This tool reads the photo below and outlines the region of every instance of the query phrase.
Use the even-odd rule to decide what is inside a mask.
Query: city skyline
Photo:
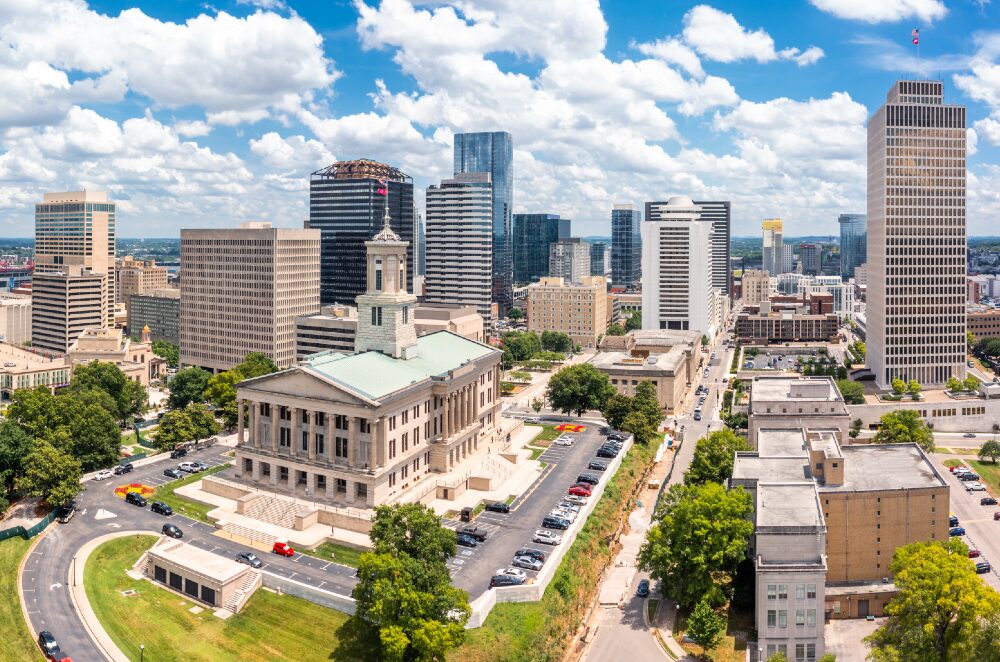
[[[779,9],[765,4],[655,6],[656,12],[612,3],[570,3],[550,7],[514,6],[495,13],[445,4],[429,9],[402,1],[378,5],[370,1],[329,7],[311,2],[220,2],[211,10],[199,3],[107,2],[91,6],[63,1],[0,10],[5,37],[21,57],[3,66],[18,83],[10,95],[19,100],[0,115],[0,236],[28,236],[31,201],[45,190],[106,189],[119,203],[123,237],[174,237],[181,226],[218,227],[248,220],[268,220],[281,227],[299,227],[308,210],[308,173],[341,159],[370,158],[395,165],[413,176],[418,210],[427,185],[451,175],[454,133],[507,130],[514,138],[514,213],[556,213],[575,220],[580,235],[610,235],[608,209],[616,203],[663,199],[675,194],[732,201],[732,236],[749,236],[762,218],[781,216],[789,236],[836,233],[836,216],[864,210],[864,125],[895,78],[924,78],[941,71],[952,101],[968,106],[970,132],[969,235],[986,235],[1000,203],[987,194],[998,187],[999,97],[991,72],[996,65],[998,32],[982,30],[1000,11],[989,3],[891,2],[849,10],[824,0],[801,1]],[[67,21],[105,36],[98,47],[61,46]],[[192,56],[169,61],[144,45],[167,38]],[[910,29],[921,28],[921,58],[909,42]],[[595,97],[588,91],[596,80],[615,94]],[[208,34],[219,47],[209,54],[201,45]],[[426,39],[404,26],[418,22]]]

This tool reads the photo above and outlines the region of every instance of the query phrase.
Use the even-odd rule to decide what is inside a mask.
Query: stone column
[[[280,409],[277,404],[272,403],[269,405],[271,414],[270,417],[270,431],[272,451],[277,454],[279,448],[278,441],[279,437],[280,419],[279,413]]]
[[[315,499],[317,497],[316,490],[316,473],[312,471],[308,471],[306,474],[306,486],[307,498],[311,499]]]
[[[473,416],[478,422],[480,407],[480,396],[479,379],[473,385]]]
[[[308,437],[307,441],[308,451],[308,460],[316,460],[316,424],[316,412],[312,410],[308,410]]]
[[[451,436],[450,427],[450,415],[449,398],[446,394],[443,398],[442,432],[443,438],[446,439]]]
[[[457,417],[458,404],[455,392],[453,392],[449,394],[450,406],[449,405],[450,414],[450,427],[452,434],[456,433],[459,429],[458,424],[458,415]]]
[[[353,504],[355,500],[355,493],[356,491],[355,482],[347,479],[346,486],[346,492],[345,496],[347,504]]]
[[[383,443],[386,438],[384,433],[386,425],[384,416],[374,421],[373,427],[373,431],[371,436],[373,445],[375,449],[375,456],[372,468],[384,466],[385,460],[385,444]]]
[[[469,385],[465,387],[466,397],[466,411],[467,425],[472,425],[475,421],[473,411],[473,385]]]
[[[277,486],[279,473],[279,468],[277,464],[272,461],[270,465],[271,475],[271,482],[272,486]]]
[[[289,447],[291,456],[293,458],[297,457],[297,448],[299,441],[298,437],[299,419],[301,409],[292,407],[291,409],[290,436],[291,442]]]
[[[334,426],[335,418],[334,414],[326,413],[326,458],[327,462],[331,464],[334,462],[335,455],[335,428]]]
[[[261,470],[260,461],[254,458],[252,469],[252,478],[255,483],[259,483],[261,478]]]
[[[357,419],[353,416],[347,416],[348,428],[348,444],[346,462],[348,466],[355,467],[357,464],[357,458],[358,454],[357,449],[358,444],[357,435]]]
[[[336,486],[336,479],[331,475],[326,475],[326,498],[331,501],[335,500],[336,492],[335,493]]]
[[[242,445],[245,441],[244,436],[244,425],[243,404],[243,400],[237,399],[236,403],[238,415],[238,434],[237,439],[238,445]]]

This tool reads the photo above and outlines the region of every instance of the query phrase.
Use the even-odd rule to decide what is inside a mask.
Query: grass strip
[[[209,524],[213,522],[207,517],[207,512],[216,508],[217,506],[203,503],[175,494],[177,489],[200,480],[205,477],[220,472],[231,465],[223,464],[211,468],[205,471],[190,475],[157,487],[153,499],[162,501],[171,507],[177,513]]]
[[[3,634],[3,660],[14,662],[35,662],[42,659],[40,651],[34,642],[23,616],[18,597],[17,582],[18,569],[22,559],[31,545],[31,541],[17,536],[0,542],[0,630]]]

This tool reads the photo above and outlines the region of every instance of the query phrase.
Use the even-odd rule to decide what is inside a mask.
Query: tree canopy
[[[605,335],[610,336],[623,336],[626,334],[626,330],[624,326],[618,323],[614,323],[609,326],[605,334]]]
[[[642,315],[640,311],[633,311],[625,323],[624,328],[626,332],[641,329],[642,325]]]
[[[691,463],[684,476],[685,484],[694,485],[710,482],[720,484],[732,477],[735,455],[736,451],[750,451],[751,447],[747,440],[727,428],[722,430],[713,432],[697,441]]]
[[[502,339],[503,347],[509,352],[511,357],[514,362],[526,361],[531,359],[543,349],[539,338],[535,333],[527,331],[511,331],[503,334]]]
[[[883,415],[880,419],[880,428],[873,439],[873,443],[881,444],[898,443],[916,443],[928,453],[934,452],[934,438],[931,430],[923,421],[917,411],[905,409],[890,412]]]
[[[986,440],[978,451],[978,456],[981,461],[988,459],[995,465],[1000,457],[1000,442],[993,440]]]
[[[169,367],[176,368],[179,363],[179,346],[164,340],[153,340],[151,346],[152,352],[166,361]]]
[[[573,412],[578,416],[589,410],[599,410],[616,393],[607,376],[589,363],[582,363],[562,368],[550,378],[545,397],[554,409],[567,413]]]
[[[204,393],[212,376],[208,371],[197,367],[188,367],[178,371],[169,382],[170,395],[168,402],[171,409],[181,409],[191,402],[200,402],[204,400]]]
[[[544,331],[541,335],[540,341],[542,349],[547,351],[567,353],[571,352],[573,348],[573,343],[570,337],[566,333],[555,331]]]
[[[707,600],[703,598],[695,607],[688,618],[686,634],[698,645],[702,647],[704,654],[717,647],[721,642],[727,626],[727,619],[715,611]]]
[[[852,381],[848,379],[839,379],[836,383],[844,399],[846,404],[856,405],[857,404],[864,404],[864,388],[861,383]]]
[[[80,462],[70,454],[59,449],[47,441],[36,442],[31,451],[24,460],[24,472],[17,482],[17,488],[25,494],[42,498],[49,506],[56,507],[69,503],[81,490],[80,480],[82,473]]]
[[[93,361],[74,367],[69,390],[75,392],[94,390],[102,391],[110,396],[115,405],[114,413],[121,427],[129,425],[134,417],[145,412],[148,404],[148,394],[145,387],[137,381],[129,379],[116,364],[102,361]]]

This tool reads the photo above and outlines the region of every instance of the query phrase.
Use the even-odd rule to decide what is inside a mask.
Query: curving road
[[[77,500],[78,513],[68,524],[53,523],[35,546],[25,564],[21,575],[22,591],[33,631],[50,630],[68,655],[77,660],[99,660],[107,658],[94,643],[73,607],[67,585],[75,554],[87,541],[118,529],[148,530],[152,534],[159,534],[163,522],[170,521],[183,529],[185,541],[214,553],[231,558],[248,547],[213,535],[214,527],[177,514],[167,518],[126,503],[114,494],[114,487],[130,481],[156,485],[164,483],[163,469],[176,463],[165,456],[163,461],[136,468],[132,473],[100,482],[88,481]],[[353,568],[297,554],[293,559],[265,555],[264,571],[348,596],[355,583]],[[190,452],[185,460],[198,459],[211,466],[227,462],[223,454],[231,450],[223,445]]]

